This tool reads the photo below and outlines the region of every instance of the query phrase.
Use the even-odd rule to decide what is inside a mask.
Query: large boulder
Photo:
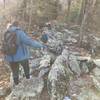
[[[48,90],[50,97],[51,100],[63,100],[63,99],[67,92],[67,88],[69,81],[72,76],[72,74],[68,66],[66,59],[67,58],[62,55],[60,55],[56,60],[52,66],[52,67],[49,73],[48,78]]]
[[[77,57],[74,55],[70,55],[69,60],[70,66],[74,74],[78,75],[79,77],[81,75],[81,71],[78,61],[77,62]]]
[[[95,88],[99,91],[100,91],[100,69],[99,68],[95,68],[92,73],[91,77],[92,77]]]
[[[50,52],[52,52],[59,55],[62,53],[63,47],[63,33],[51,30],[50,32],[49,30],[49,34],[47,30],[47,32],[49,36],[48,45]],[[53,32],[53,37],[52,35]]]

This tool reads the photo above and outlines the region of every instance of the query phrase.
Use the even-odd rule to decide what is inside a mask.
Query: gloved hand
[[[42,51],[47,50],[47,46],[45,45],[43,45],[41,49]]]

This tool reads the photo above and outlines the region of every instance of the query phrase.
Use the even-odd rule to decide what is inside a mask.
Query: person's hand
[[[43,45],[43,49],[47,49],[47,46],[45,45]]]

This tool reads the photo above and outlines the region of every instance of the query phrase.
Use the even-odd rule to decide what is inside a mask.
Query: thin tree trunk
[[[86,29],[88,28],[87,24],[89,16],[91,16],[93,12],[96,1],[97,0],[93,1],[95,0],[87,0],[87,2],[84,16],[82,22],[80,30],[79,43],[79,45],[82,45],[82,42],[84,34],[86,35]]]
[[[70,24],[70,18],[69,20],[70,17],[71,5],[72,0],[67,0],[68,3],[67,8],[67,12],[64,13],[66,14],[65,17],[67,17],[67,23],[69,28]]]
[[[81,0],[81,5],[78,17],[77,22],[79,24],[83,23],[82,22],[83,17],[84,17],[86,6],[86,1],[88,0]]]
[[[68,0],[68,4],[67,13],[67,17],[69,18],[71,7],[71,0]]]
[[[26,13],[26,9],[28,0],[23,0],[21,7],[22,17],[24,18]]]
[[[32,8],[30,8],[29,15],[29,22],[28,27],[28,31],[29,33],[31,28],[29,27],[31,27],[32,17]],[[32,4],[32,0],[31,0],[31,4]]]
[[[3,0],[4,4],[4,9],[6,6],[6,0]]]
[[[79,41],[79,45],[82,45],[83,36],[85,32],[85,30],[86,20],[88,15],[89,14],[85,13],[83,18],[80,30]]]

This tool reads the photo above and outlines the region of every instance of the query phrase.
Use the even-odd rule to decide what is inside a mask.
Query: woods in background
[[[94,32],[95,33],[99,33],[100,29],[99,30],[100,22],[98,21],[100,17],[99,10],[100,1],[98,0],[18,0],[16,4],[16,9],[13,9],[13,13],[11,13],[11,17],[12,16],[22,21],[26,23],[27,24],[24,24],[25,29],[31,31],[33,27],[35,24],[40,25],[42,25],[47,22],[52,20],[56,20],[61,22],[62,23],[67,23],[68,27],[72,26],[73,25],[79,25],[80,27],[80,31],[79,29],[80,34],[80,38],[79,39],[81,44],[83,36],[90,32],[90,33]],[[7,6],[6,3],[9,0],[3,0],[4,4],[4,9]]]

